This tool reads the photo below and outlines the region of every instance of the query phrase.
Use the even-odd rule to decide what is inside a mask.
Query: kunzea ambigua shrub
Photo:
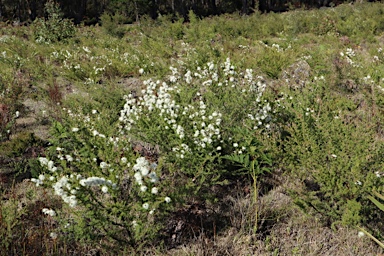
[[[151,79],[144,81],[144,89],[127,95],[117,123],[110,125],[108,121],[111,117],[103,114],[103,110],[93,110],[89,113],[64,109],[62,123],[56,122],[53,127],[50,154],[39,160],[45,171],[33,179],[36,185],[52,187],[56,195],[60,196],[78,218],[70,224],[77,227],[73,232],[83,238],[103,237],[134,246],[148,242],[155,237],[159,229],[166,221],[165,215],[175,203],[187,200],[193,195],[203,200],[211,185],[223,182],[230,176],[237,174],[234,168],[228,168],[228,162],[224,163],[223,155],[251,155],[252,161],[257,154],[256,150],[263,150],[244,140],[244,133],[254,137],[253,141],[270,129],[274,114],[273,105],[263,98],[266,85],[262,77],[253,76],[253,71],[248,69],[239,73],[228,58],[225,62],[217,64],[210,62],[194,70],[190,70],[186,67],[170,68],[171,72],[163,81]]]

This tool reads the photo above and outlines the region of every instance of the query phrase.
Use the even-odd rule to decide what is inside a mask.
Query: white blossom
[[[42,210],[43,213],[52,217],[56,216],[56,212],[52,209],[44,208]]]
[[[153,187],[151,190],[151,193],[154,194],[158,194],[158,188],[157,187]]]
[[[65,157],[69,163],[70,162],[73,161],[73,157],[70,155],[65,155]]]
[[[48,165],[48,161],[49,162],[47,158],[43,157],[39,157],[38,159],[41,165],[41,166],[45,166]]]
[[[155,183],[159,181],[159,179],[156,174],[155,172],[152,172],[148,174],[148,178],[150,178],[150,181],[153,183]]]
[[[101,189],[103,193],[107,193],[108,191],[108,187],[104,185],[104,187],[103,185]]]
[[[100,164],[100,168],[103,169],[109,168],[108,167],[109,165],[105,162],[101,162]]]
[[[56,234],[58,233],[52,232],[51,231],[50,236],[53,240],[57,239],[58,235]]]

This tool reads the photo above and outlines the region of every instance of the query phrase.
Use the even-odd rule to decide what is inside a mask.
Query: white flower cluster
[[[171,91],[177,90],[177,86],[169,86],[167,83],[158,81],[155,82],[150,79],[144,82],[146,89],[142,91],[143,96],[139,97],[138,99],[134,98],[132,94],[129,94],[126,98],[126,103],[121,111],[119,120],[123,123],[122,129],[129,131],[133,126],[141,117],[144,111],[155,112],[165,121],[164,129],[167,130],[172,129],[177,136],[182,140],[185,138],[185,128],[179,124],[177,124],[177,119],[180,115],[181,109],[180,105],[176,104],[176,101],[172,99]],[[183,115],[187,112],[183,111]]]
[[[56,172],[57,171],[57,167],[54,166],[54,162],[44,157],[39,157],[38,159],[41,165],[41,166],[46,167],[47,167],[48,170],[52,172]]]
[[[193,78],[201,80],[201,85],[206,86],[216,85],[217,87],[228,86],[233,88],[236,87],[242,87],[241,92],[245,93],[250,91],[257,92],[256,102],[260,102],[261,97],[266,88],[265,79],[261,76],[256,76],[256,80],[253,74],[253,69],[246,69],[245,72],[238,73],[235,66],[231,64],[230,58],[227,58],[225,62],[218,67],[213,62],[209,62],[202,68],[197,66],[197,72],[191,72],[188,69],[183,79],[188,83],[191,83],[192,79]],[[175,67],[171,67],[172,74],[170,77],[170,82],[175,82],[182,79],[183,77],[180,77],[179,73]],[[219,77],[219,73],[221,73],[223,77]]]
[[[212,62],[208,62],[204,67],[197,67],[196,72],[193,72],[189,70],[186,70],[184,76],[180,75],[180,72],[176,69],[178,68],[170,67],[171,73],[169,80],[172,83],[182,80],[189,84],[193,83],[192,82],[194,78],[200,80],[196,83],[201,83],[202,86],[208,86],[215,85],[219,87],[224,86],[236,87],[237,85],[242,86],[248,86],[248,89],[244,89],[243,92],[256,89],[262,93],[266,87],[265,83],[260,82],[264,80],[261,76],[256,76],[259,80],[255,82],[253,75],[253,70],[249,69],[246,69],[245,74],[238,74],[234,65],[232,65],[230,60],[228,57],[225,62],[219,66],[219,67]],[[219,72],[224,76],[219,77]]]
[[[144,157],[140,157],[136,159],[136,164],[132,167],[135,172],[134,177],[136,182],[140,187],[140,191],[145,193],[148,189],[148,185],[149,186],[151,187],[150,192],[151,194],[156,195],[159,193],[159,188],[155,186],[155,183],[159,182],[159,178],[154,170],[156,169],[157,165],[155,164],[150,164],[148,160]],[[145,202],[142,206],[145,210],[148,210],[150,206],[149,202]],[[165,197],[164,200],[166,203],[170,203],[171,201],[170,197]],[[153,208],[149,214],[153,214],[154,209]]]
[[[114,189],[118,186],[110,180],[106,180],[105,178],[95,177],[90,177],[86,178],[81,178],[79,184],[85,187],[98,186],[102,186],[101,190],[103,191],[101,192],[107,193],[108,191],[108,187],[112,187]]]
[[[71,184],[70,181],[70,177],[66,176],[62,176],[57,182],[52,185],[54,186],[52,186],[54,190],[56,195],[60,196],[64,202],[69,204],[70,207],[75,207],[77,204],[77,199],[75,195],[77,193],[77,189],[73,189]]]
[[[374,84],[375,83],[373,79],[372,79],[370,75],[366,75],[368,76],[362,78],[363,82],[366,84]]]
[[[178,69],[171,66],[170,69],[172,74],[170,75],[169,80],[172,83],[176,83],[179,78],[180,74],[179,75]]]
[[[156,167],[156,165],[150,165],[148,160],[144,157],[140,157],[136,159],[136,164],[132,167],[135,172],[134,177],[136,181],[137,184],[141,186],[145,186],[143,180],[145,178],[147,178],[150,182],[151,183],[155,183],[159,181],[159,179],[157,175],[154,171]],[[141,191],[145,190],[144,191],[147,189],[142,187]]]
[[[39,186],[44,184],[45,176],[42,174],[41,173],[37,179],[35,178],[31,178],[31,181],[37,184],[35,185],[38,186]]]
[[[124,108],[121,112],[120,121],[124,124],[123,128],[129,131],[135,123],[140,117],[144,110],[153,111],[157,110],[160,117],[162,117],[165,122],[164,130],[172,129],[177,136],[182,140],[190,134],[186,134],[185,129],[182,125],[177,124],[177,118],[181,115],[187,116],[191,120],[195,132],[191,135],[195,144],[200,147],[204,148],[215,140],[220,139],[220,131],[219,127],[221,122],[222,113],[214,112],[208,116],[207,107],[200,94],[196,95],[199,97],[199,106],[197,110],[193,105],[188,105],[183,108],[172,99],[171,91],[177,90],[176,86],[169,86],[165,83],[161,83],[160,87],[156,91],[156,86],[160,84],[160,81],[154,82],[150,79],[144,83],[147,85],[147,89],[142,91],[144,95],[137,100],[132,95],[128,95]],[[180,156],[183,156],[186,152],[190,152],[190,147],[180,146],[179,149],[186,151],[181,153]]]
[[[68,175],[60,177],[59,181],[57,178],[57,167],[54,166],[54,162],[44,157],[40,157],[39,160],[40,164],[51,172],[53,176],[49,176],[49,181],[51,182],[58,180],[52,186],[54,190],[56,195],[60,196],[64,202],[68,203],[71,207],[75,207],[77,204],[77,200],[75,195],[77,192],[77,190],[72,188],[72,186],[70,183],[70,179],[76,179],[74,178],[80,179],[81,175],[74,176],[72,173],[69,177]],[[38,178],[32,178],[31,181],[37,184],[35,185],[38,186],[43,185],[46,178],[44,174],[40,174]],[[72,161],[71,156],[67,155],[67,161]],[[63,149],[59,147],[55,149],[59,152],[63,151]]]
[[[39,157],[38,159],[41,165],[42,166],[47,168],[50,172],[54,173],[57,171],[57,167],[54,166],[54,162],[44,157]],[[46,178],[44,174],[40,174],[37,179],[35,178],[31,178],[31,181],[35,183],[37,187],[44,184],[45,177]],[[50,175],[49,179],[51,182],[54,178],[55,177],[51,176]]]
[[[276,49],[277,52],[281,52],[284,50],[279,46],[281,45],[276,44],[272,44],[272,46],[271,47],[275,49]]]
[[[44,208],[42,210],[43,213],[52,217],[56,216],[56,212],[52,209]]]
[[[270,115],[270,111],[271,113],[272,109],[269,103],[266,103],[265,105],[260,108],[256,114],[248,114],[248,118],[253,121],[255,121],[254,124],[253,129],[255,129],[255,130],[262,126],[265,122],[269,122],[271,118]],[[270,126],[267,124],[264,126],[267,128]]]
[[[176,156],[180,158],[184,158],[186,153],[191,153],[191,150],[188,145],[187,145],[183,143],[180,146],[172,148],[172,151],[175,152],[176,152]]]
[[[76,49],[71,52],[67,50],[53,51],[51,54],[51,58],[56,61],[59,61],[63,63],[62,68],[75,72],[84,73],[89,73],[91,77],[86,77],[84,82],[87,84],[94,82],[98,75],[102,75],[105,71],[107,66],[112,65],[112,61],[106,55],[102,55],[98,56],[92,55],[92,51],[87,47],[83,47]],[[90,72],[85,71],[88,69]],[[78,63],[82,63],[82,67],[80,64]]]
[[[2,35],[4,36],[0,36],[0,42],[2,43],[6,43],[10,41],[15,37],[13,36],[11,37],[7,35]]]
[[[58,233],[52,232],[51,231],[50,236],[53,240],[57,239],[58,235],[56,234]]]
[[[180,90],[177,85],[177,82],[184,82],[188,84],[207,86],[214,91],[219,90],[224,87],[242,89],[241,91],[245,93],[252,93],[254,108],[247,116],[253,123],[251,127],[257,129],[263,125],[268,126],[268,123],[271,119],[271,115],[272,108],[268,102],[262,102],[262,97],[266,88],[266,84],[264,78],[260,76],[253,76],[253,69],[246,69],[245,72],[238,73],[228,57],[225,62],[218,67],[213,62],[209,62],[202,67],[197,67],[196,72],[189,70],[181,72],[175,67],[170,66],[171,74],[168,78],[170,83],[158,81],[148,80],[144,82],[146,89],[142,90],[142,96],[138,97],[130,94],[125,97],[126,101],[124,107],[120,112],[120,130],[122,134],[135,128],[135,124],[140,120],[146,120],[150,114],[158,115],[165,122],[159,122],[164,130],[169,130],[180,139],[180,144],[172,148],[178,158],[185,158],[187,154],[218,147],[222,141],[221,137],[222,113],[208,108],[201,91],[199,91],[193,99],[192,103],[182,105],[174,100],[179,98],[179,94]]]
[[[56,150],[58,153],[57,158],[60,160],[64,160],[68,162],[70,162],[74,161],[74,159],[71,155],[67,154],[65,155],[64,156],[63,151],[66,151],[63,148],[57,147]],[[53,162],[51,161],[47,161],[49,162],[45,163],[46,160],[43,160],[39,159],[42,166],[47,166],[48,168],[51,172],[55,172],[57,169],[57,167],[53,166]],[[52,166],[52,168],[49,167]]]
[[[348,64],[349,64],[354,67],[360,67],[360,65],[354,62],[353,59],[356,55],[353,49],[351,48],[347,48],[345,54],[344,52],[340,52],[340,56],[345,58]]]
[[[265,47],[273,50],[280,53],[290,49],[293,47],[289,44],[285,49],[278,44],[276,43],[274,43],[270,46],[262,41],[259,41],[260,44]]]
[[[168,86],[165,82],[161,83],[159,80],[155,82],[150,79],[143,82],[145,86],[146,84],[146,89],[141,91],[143,95],[136,100],[131,93],[126,98],[126,103],[121,111],[120,121],[125,122],[125,129],[130,130],[131,126],[140,118],[141,111],[142,113],[144,109],[148,109],[150,111],[159,110],[159,115],[162,116],[166,114],[173,118],[177,118],[177,114],[175,112],[178,107],[170,94],[170,91],[174,90],[174,87]]]
[[[231,63],[229,58],[227,58],[224,64],[225,65],[222,65],[223,72],[225,77],[230,79],[226,79],[225,82],[226,85],[229,85],[228,81],[232,83],[236,80],[235,79],[234,77],[236,73],[235,68]],[[218,86],[220,86],[222,85],[221,81],[219,84],[218,82]],[[235,84],[232,84],[231,87],[235,87]]]
[[[213,142],[219,141],[221,138],[220,129],[219,129],[222,119],[222,114],[215,111],[207,116],[207,106],[203,101],[201,96],[200,98],[199,105],[199,109],[195,112],[193,106],[190,106],[188,110],[193,112],[189,117],[193,126],[194,131],[193,136],[193,143],[199,147],[203,149],[213,144]],[[200,94],[197,95],[200,96]]]

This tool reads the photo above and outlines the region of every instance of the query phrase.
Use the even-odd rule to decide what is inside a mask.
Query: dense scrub
[[[358,239],[358,225],[382,240],[383,220],[380,211],[371,200],[373,191],[383,193],[383,174],[384,133],[383,126],[384,90],[382,72],[384,68],[382,14],[384,7],[380,4],[342,5],[327,10],[299,11],[281,14],[255,14],[248,17],[231,15],[200,19],[190,11],[188,24],[166,18],[144,20],[138,25],[128,26],[106,16],[104,26],[71,28],[58,14],[58,9],[51,5],[51,19],[41,20],[27,28],[3,26],[0,32],[0,187],[3,198],[0,204],[0,251],[7,255],[34,254],[104,254],[205,255],[336,254],[373,255],[381,252],[380,248],[366,237]],[[353,246],[345,241],[354,241]]]

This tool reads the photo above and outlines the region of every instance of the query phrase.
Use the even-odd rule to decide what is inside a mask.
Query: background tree
[[[100,20],[100,16],[105,12],[111,15],[119,14],[125,17],[125,22],[137,22],[142,16],[147,15],[153,19],[157,18],[159,14],[164,15],[170,15],[176,18],[181,17],[187,20],[189,11],[192,10],[197,16],[201,17],[237,12],[246,15],[258,10],[261,12],[266,12],[273,11],[277,12],[286,11],[291,7],[300,8],[316,8],[324,6],[335,5],[344,2],[340,0],[301,0],[55,0],[59,4],[66,18],[71,18],[76,23],[94,24]],[[15,21],[32,21],[39,17],[44,17],[44,6],[47,0],[0,0],[0,19],[4,21],[10,20]]]

